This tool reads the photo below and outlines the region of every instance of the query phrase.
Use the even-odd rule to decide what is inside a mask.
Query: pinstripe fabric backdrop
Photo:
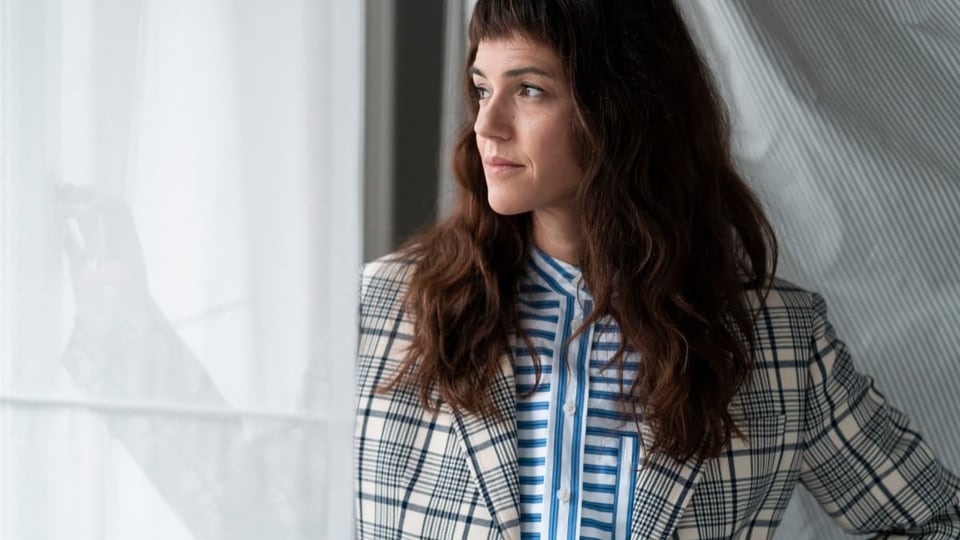
[[[782,246],[781,275],[824,293],[831,303],[831,318],[853,351],[860,369],[874,376],[892,403],[908,413],[949,469],[960,471],[960,326],[960,3],[955,0],[796,0],[702,1],[680,0],[720,80],[722,91],[733,112],[737,155],[741,168],[764,198]],[[777,537],[792,540],[844,538],[807,493],[797,493]]]

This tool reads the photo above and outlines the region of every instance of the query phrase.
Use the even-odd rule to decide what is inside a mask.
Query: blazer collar
[[[520,540],[520,498],[515,405],[516,395],[514,374],[512,360],[507,353],[500,357],[499,371],[492,382],[491,395],[494,404],[501,413],[500,417],[479,416],[464,412],[454,413],[454,429],[459,435],[468,463],[487,508],[506,540]]]

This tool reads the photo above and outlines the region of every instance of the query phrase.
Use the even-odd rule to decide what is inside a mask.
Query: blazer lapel
[[[471,470],[480,492],[493,519],[497,522],[504,537],[509,540],[520,540],[519,472],[517,458],[517,439],[515,413],[516,398],[513,365],[509,355],[505,354],[500,357],[499,372],[492,382],[491,395],[493,402],[501,413],[500,417],[478,416],[464,412],[454,413],[454,429],[458,433]]]
[[[703,459],[698,457],[682,462],[662,454],[652,454],[646,460],[638,474],[634,494],[634,505],[631,522],[631,540],[665,539],[671,537],[684,510],[688,504],[702,473]],[[644,445],[649,449],[649,432],[646,432]]]

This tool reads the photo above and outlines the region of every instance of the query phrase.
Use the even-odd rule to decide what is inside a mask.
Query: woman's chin
[[[505,216],[511,216],[521,214],[529,211],[530,209],[525,206],[521,205],[514,199],[504,198],[500,198],[493,196],[488,196],[488,203],[491,209],[497,214]]]

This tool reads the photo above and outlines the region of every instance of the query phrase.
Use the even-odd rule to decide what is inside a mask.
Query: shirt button
[[[576,411],[576,405],[571,401],[564,404],[562,410],[568,415],[573,415]]]
[[[566,488],[562,488],[557,491],[557,497],[560,502],[565,503],[569,502],[570,498],[570,490]]]

